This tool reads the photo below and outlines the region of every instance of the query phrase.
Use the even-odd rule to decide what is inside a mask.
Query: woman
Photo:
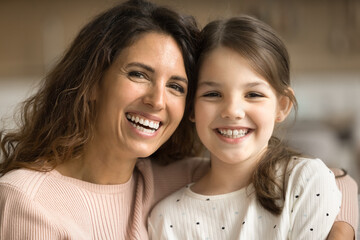
[[[166,163],[194,154],[194,144],[186,101],[192,94],[198,32],[194,19],[182,16],[168,9],[143,1],[128,1],[101,14],[83,28],[61,60],[49,74],[38,92],[25,102],[22,115],[23,123],[17,132],[1,132],[2,161],[0,170],[0,239],[147,239],[146,226],[147,215],[153,204],[166,195],[203,174],[209,164],[201,160],[179,161],[166,167],[160,167],[159,163]]]

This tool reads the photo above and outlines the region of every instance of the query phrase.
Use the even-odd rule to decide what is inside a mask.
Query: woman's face
[[[129,158],[147,157],[156,151],[173,133],[178,126],[183,116],[187,92],[188,82],[183,59],[180,48],[172,37],[164,34],[151,32],[143,35],[130,46],[124,49],[106,72],[95,94],[98,115],[95,127],[95,144],[109,151],[114,151],[122,157]]]

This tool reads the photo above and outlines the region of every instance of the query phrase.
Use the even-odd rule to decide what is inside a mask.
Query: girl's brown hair
[[[248,16],[241,16],[223,20],[213,21],[205,26],[201,33],[201,37],[198,64],[198,71],[207,55],[208,55],[215,49],[219,47],[226,47],[235,51],[248,61],[254,70],[270,83],[277,93],[289,97],[296,111],[297,109],[297,102],[293,92],[289,90],[290,85],[289,56],[284,44],[271,27],[258,19]],[[268,149],[260,161],[252,177],[252,182],[255,188],[255,192],[257,199],[264,208],[276,215],[281,213],[283,206],[282,204],[285,197],[285,174],[282,174],[283,178],[279,182],[279,167],[282,168],[280,172],[285,173],[289,161],[291,157],[299,154],[285,146],[277,137],[273,136],[269,139]],[[192,101],[191,106],[195,105]]]
[[[64,161],[81,156],[84,146],[92,136],[96,114],[94,104],[91,100],[91,96],[94,89],[102,79],[104,73],[123,49],[131,44],[144,33],[151,32],[159,32],[172,36],[181,49],[189,83],[187,99],[191,99],[194,92],[194,79],[197,43],[199,31],[193,17],[183,16],[167,8],[161,7],[143,0],[131,0],[112,8],[96,17],[82,29],[62,58],[50,73],[45,77],[38,92],[24,102],[21,114],[20,125],[18,130],[10,132],[4,130],[0,131],[1,150],[2,154],[0,162],[0,176],[14,169],[21,168],[27,168],[42,171],[51,170]],[[193,150],[192,127],[188,120],[189,107],[186,107],[184,118],[171,138],[151,157],[157,161],[166,162],[191,154]],[[182,141],[187,138],[187,142]]]

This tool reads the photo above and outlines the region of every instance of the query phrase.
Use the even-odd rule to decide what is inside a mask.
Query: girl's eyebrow
[[[256,82],[251,82],[246,84],[247,87],[253,87],[260,86],[264,86],[268,88],[270,88],[270,87],[269,83],[262,81],[254,81]]]
[[[255,82],[250,82],[245,84],[244,86],[246,87],[250,87],[263,86],[270,88],[270,86],[267,82],[259,81],[253,81]],[[221,86],[221,83],[216,82],[212,81],[204,81],[200,83],[199,83],[198,87],[204,86],[215,87]]]
[[[138,62],[132,62],[128,64],[127,63],[126,68],[136,66],[134,67],[139,67],[145,69],[147,71],[152,72],[150,73],[155,73],[154,67],[153,69],[151,66]],[[175,75],[176,76],[171,76],[171,79],[176,80],[182,81],[183,82],[187,84],[188,84],[188,82],[187,78],[185,78],[181,76]]]
[[[204,86],[208,86],[213,87],[220,86],[221,84],[216,82],[210,81],[204,81],[200,83],[199,83],[198,87]]]

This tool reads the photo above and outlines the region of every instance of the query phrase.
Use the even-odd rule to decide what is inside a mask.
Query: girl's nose
[[[166,102],[166,92],[165,94],[166,86],[163,84],[157,83],[155,84],[150,86],[146,93],[146,94],[143,99],[144,104],[145,104],[156,110],[160,110],[164,108],[165,108]]]
[[[243,119],[245,116],[245,111],[243,106],[242,105],[241,101],[234,99],[229,99],[229,100],[224,102],[223,107],[221,114],[221,117],[226,119],[235,120]]]

